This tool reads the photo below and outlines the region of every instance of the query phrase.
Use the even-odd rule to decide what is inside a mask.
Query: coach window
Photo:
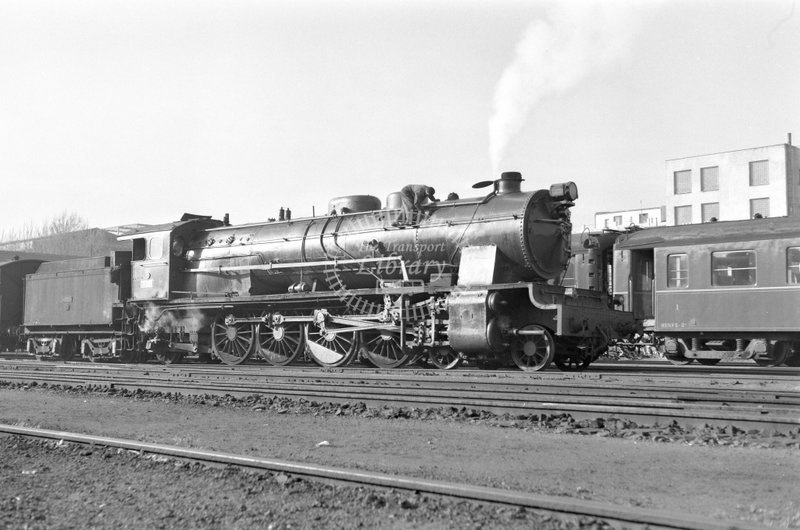
[[[756,285],[756,263],[755,252],[750,250],[738,251],[712,252],[711,257],[712,279],[712,285],[727,286],[752,285]]]
[[[800,247],[791,247],[787,249],[787,282],[790,284],[800,284]]]
[[[667,286],[670,288],[684,288],[688,287],[688,256],[685,254],[674,254],[672,255],[668,255],[667,270]]]

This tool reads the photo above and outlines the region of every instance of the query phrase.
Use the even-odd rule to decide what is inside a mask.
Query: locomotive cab
[[[184,251],[194,231],[223,225],[222,221],[214,220],[209,217],[186,214],[177,222],[152,226],[145,230],[117,238],[121,240],[132,240],[133,248],[131,267],[131,300],[169,300],[192,291],[191,285],[186,285],[183,276],[179,273],[185,266]]]

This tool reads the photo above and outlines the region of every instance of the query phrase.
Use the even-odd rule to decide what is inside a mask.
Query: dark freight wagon
[[[0,263],[0,350],[4,351],[16,349],[19,344],[21,333],[20,326],[23,321],[23,304],[25,289],[25,276],[35,271],[43,261],[40,259],[18,259]]]

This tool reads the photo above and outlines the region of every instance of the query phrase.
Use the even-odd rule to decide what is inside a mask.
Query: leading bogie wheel
[[[212,347],[215,355],[224,363],[230,365],[238,365],[244,363],[254,350],[255,346],[255,326],[249,322],[237,320],[237,316],[230,311],[222,310],[217,316],[212,326]]]
[[[553,361],[555,354],[555,344],[551,334],[543,327],[536,325],[528,325],[521,329],[517,339],[512,345],[512,358],[515,364],[521,369],[527,371],[537,371],[544,370]],[[536,332],[533,334],[528,334],[524,332]]]

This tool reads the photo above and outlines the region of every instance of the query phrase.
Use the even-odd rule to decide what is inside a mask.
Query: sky
[[[573,210],[573,225],[593,224],[594,212],[663,205],[666,192],[665,159],[784,143],[790,131],[800,145],[800,8],[794,0],[530,1],[488,0],[298,0],[80,1],[0,0],[0,230],[41,222],[64,211],[77,212],[93,227],[170,222],[186,212],[220,217],[229,212],[232,224],[266,221],[288,206],[296,218],[325,212],[330,198],[354,194],[385,196],[409,183],[435,186],[438,195],[477,196],[472,183],[497,178],[501,171],[521,171],[526,191],[574,180],[580,195]]]

